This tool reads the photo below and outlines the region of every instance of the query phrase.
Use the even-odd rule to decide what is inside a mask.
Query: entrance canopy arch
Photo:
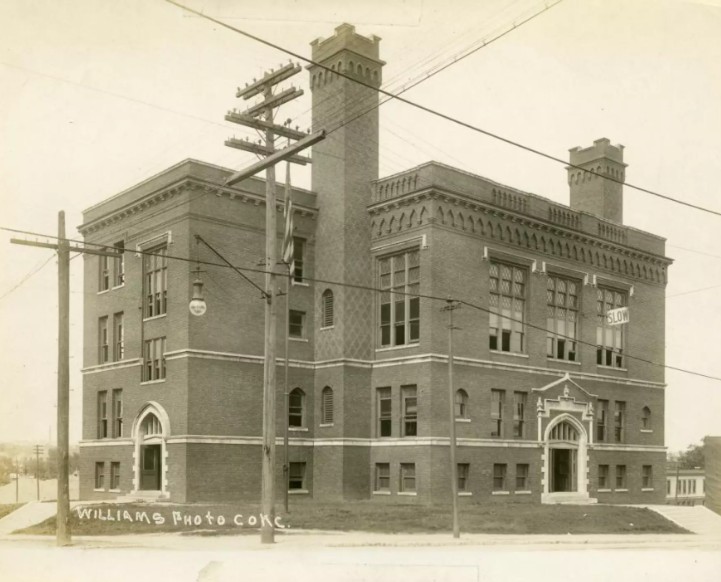
[[[148,402],[143,406],[133,422],[131,433],[134,443],[134,472],[133,479],[134,491],[158,492],[162,495],[167,494],[167,450],[166,441],[170,434],[170,423],[168,415],[164,408],[156,402]]]
[[[569,496],[584,499],[588,497],[588,483],[587,478],[588,456],[587,448],[588,440],[588,434],[582,422],[570,413],[563,413],[550,420],[544,432],[544,470],[545,474],[544,485],[544,497],[546,501],[553,502],[555,496],[561,496],[565,499]]]
[[[131,431],[131,435],[134,440],[142,439],[147,437],[156,436],[160,437],[164,439],[170,436],[170,421],[167,413],[161,405],[154,401],[150,401],[143,406],[133,422]],[[157,423],[153,421],[153,417],[157,419]]]

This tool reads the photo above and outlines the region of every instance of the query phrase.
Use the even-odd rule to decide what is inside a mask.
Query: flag
[[[293,235],[293,210],[291,197],[290,174],[290,162],[287,162],[285,190],[284,217],[283,257],[283,262],[289,266],[289,272],[292,280],[294,272],[294,258]]]

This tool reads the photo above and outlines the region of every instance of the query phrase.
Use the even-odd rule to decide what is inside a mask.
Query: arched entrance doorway
[[[550,503],[559,502],[588,501],[587,476],[588,455],[587,450],[588,438],[587,433],[582,423],[570,414],[562,414],[551,421],[545,431],[544,446],[545,450],[544,471],[544,488],[543,501]]]
[[[145,416],[140,428],[140,477],[139,490],[153,490],[157,491],[161,490],[162,466],[161,460],[162,446],[162,431],[160,421],[154,414],[151,413]]]
[[[578,484],[577,474],[579,437],[577,429],[565,420],[553,427],[549,436],[549,452],[550,456],[549,463],[550,467],[549,476],[549,492],[553,493],[562,492],[577,492]]]
[[[167,485],[166,473],[167,469],[167,456],[166,441],[169,434],[169,419],[163,408],[156,403],[152,402],[145,405],[134,421],[132,433],[135,447],[134,479],[133,477],[134,491],[142,493],[166,493]]]

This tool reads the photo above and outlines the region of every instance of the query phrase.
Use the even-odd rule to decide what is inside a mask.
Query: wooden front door
[[[161,490],[161,445],[145,445],[141,447],[141,475],[140,490]]]
[[[576,491],[576,459],[577,451],[574,449],[555,448],[550,450],[551,454],[551,492],[571,492]]]

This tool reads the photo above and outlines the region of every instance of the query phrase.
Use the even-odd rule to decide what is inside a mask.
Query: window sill
[[[94,488],[93,491],[96,492],[104,492],[107,491],[103,488]]]
[[[570,361],[572,360],[566,360],[557,358],[547,357],[547,361],[549,362],[565,364],[581,366],[581,362],[576,360]]]
[[[125,285],[125,283],[121,283],[121,284],[113,286],[112,289],[113,290],[119,289],[124,287]]]
[[[460,423],[470,423],[472,419],[468,418],[455,418],[455,422]]]
[[[458,491],[458,493],[457,493],[459,497],[468,497],[473,495],[472,492],[468,491]]]
[[[373,491],[373,495],[391,495],[391,492],[386,490],[380,490],[376,491]]]
[[[309,429],[306,427],[288,427],[288,430],[291,432],[308,432]]]
[[[420,343],[416,342],[414,343],[406,344],[402,345],[377,348],[375,350],[376,353],[379,353],[404,349],[411,348],[415,348],[419,347]]]
[[[300,342],[304,343],[308,343],[310,341],[306,338],[289,336],[288,339],[290,341]]]
[[[164,377],[163,379],[159,379],[146,381],[143,381],[139,384],[142,386],[147,385],[151,385],[156,384],[165,383],[166,379]]]
[[[513,352],[509,352],[497,350],[490,350],[491,355],[492,354],[500,354],[500,355],[516,357],[521,358],[529,358],[529,355],[524,353]]]
[[[599,369],[606,370],[613,370],[621,372],[628,372],[628,369],[626,368],[610,366],[597,364],[597,368]]]
[[[602,489],[598,489],[597,492],[600,493],[611,493],[612,491],[612,490],[608,488],[604,488]]]
[[[308,283],[301,281],[297,281],[293,280],[292,282],[292,286],[307,287],[309,287],[309,283]]]
[[[532,493],[532,491],[528,490],[522,490],[518,491],[514,491],[514,494],[517,495],[531,495]]]
[[[413,491],[401,491],[397,493],[399,494],[397,495],[404,496],[417,496],[417,492]]]
[[[334,329],[334,325],[332,325],[330,326],[321,327],[320,326],[319,331],[326,331]]]
[[[653,492],[654,490],[654,488],[642,488],[641,491],[644,492]]]
[[[649,434],[655,432],[651,429],[640,429],[640,432],[643,433]]]
[[[319,428],[326,428],[333,427],[334,425],[334,423],[321,423],[320,425],[319,423]]]
[[[508,491],[492,491],[491,494],[494,495],[510,495],[510,492]]]
[[[119,489],[109,489],[108,491],[111,493],[119,493],[122,491]]]
[[[155,320],[167,317],[167,312],[165,313],[149,317],[144,317],[142,321],[145,323],[146,322]]]
[[[97,292],[97,296],[98,295],[109,293],[110,289],[110,288],[102,290],[101,290]]]
[[[305,489],[293,489],[288,491],[289,496],[290,495],[305,495],[309,494],[309,491]]]
[[[621,488],[619,489],[618,489],[613,490],[617,493],[621,492],[622,493],[628,492],[628,489],[626,488]]]

